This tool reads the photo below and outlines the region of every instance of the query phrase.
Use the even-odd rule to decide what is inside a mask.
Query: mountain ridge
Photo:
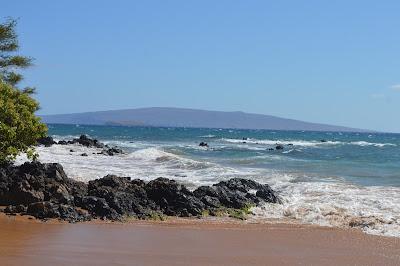
[[[65,114],[45,115],[40,115],[45,123],[52,124],[75,124],[98,125],[142,126],[188,127],[199,128],[221,128],[244,129],[291,130],[320,131],[364,132],[375,132],[371,130],[362,129],[318,123],[308,122],[297,120],[262,114],[248,113],[240,111],[213,111],[197,109],[169,107],[149,107],[144,108],[112,110]]]

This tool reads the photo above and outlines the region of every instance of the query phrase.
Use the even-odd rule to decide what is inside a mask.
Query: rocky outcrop
[[[103,148],[107,147],[107,146],[96,139],[92,139],[86,136],[86,135],[82,135],[78,138],[76,138],[67,142],[67,144],[78,144],[82,145],[86,147]]]
[[[87,194],[87,185],[83,183],[68,178],[65,173],[61,165],[56,163],[44,164],[37,162],[31,163],[26,163],[20,166],[7,166],[0,169],[0,205],[11,205],[5,210],[11,213],[24,213],[25,211],[39,218],[45,218],[47,213],[49,218],[56,218],[57,212],[54,211],[50,216],[50,207],[49,203],[43,207],[41,212],[33,213],[36,205],[31,205],[43,202],[49,202],[58,206],[51,209],[59,208],[64,208],[57,218],[68,219],[68,217],[64,215],[66,206],[74,206],[74,198]],[[86,218],[77,218],[73,220],[85,220]]]
[[[57,142],[54,141],[52,137],[47,137],[41,138],[37,140],[38,144],[43,145],[47,147],[49,147],[54,144],[63,145],[73,144],[77,144],[90,148],[94,148],[103,149],[98,154],[113,156],[119,154],[123,154],[124,152],[123,150],[116,147],[109,147],[109,146],[102,143],[96,139],[89,138],[89,137],[85,135],[82,135],[78,138],[76,138],[71,140],[65,141],[67,140],[61,140]],[[82,153],[81,156],[87,156],[87,153]],[[75,152],[72,150],[70,150],[70,152]]]
[[[122,177],[111,175],[92,181],[87,184],[70,179],[66,175],[61,165],[55,163],[51,164],[42,164],[38,162],[24,164],[20,166],[7,166],[0,169],[0,205],[9,205],[4,211],[11,214],[19,213],[31,215],[40,219],[56,218],[72,222],[85,221],[94,218],[117,220],[130,216],[142,219],[157,217],[164,215],[186,217],[202,215],[206,211],[214,213],[221,209],[233,209],[238,210],[258,205],[264,202],[275,203],[280,203],[279,199],[270,187],[251,180],[236,178],[221,182],[212,186],[202,186],[193,191],[189,191],[185,186],[167,178],[158,178],[147,183],[138,179],[132,180],[128,177]]]

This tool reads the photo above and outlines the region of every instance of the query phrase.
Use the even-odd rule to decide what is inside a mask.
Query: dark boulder
[[[145,218],[151,215],[152,212],[157,210],[156,204],[148,198],[145,188],[145,183],[141,180],[136,180],[131,181],[129,177],[120,177],[113,175],[104,176],[106,177],[89,182],[88,189],[88,195],[104,199],[108,206],[115,211],[117,215],[121,216],[124,215],[135,216],[139,218]],[[93,215],[102,217],[111,218],[110,215],[115,215],[113,212],[106,215],[92,211]]]
[[[200,142],[199,145],[201,147],[208,147],[209,145],[205,142]]]
[[[278,145],[274,148],[277,150],[283,150],[284,148],[284,146],[279,144],[280,145]]]
[[[123,154],[123,150],[115,147],[112,148],[104,149],[100,154],[111,156],[114,156],[116,154]]]
[[[74,204],[75,197],[80,197],[88,192],[85,184],[68,178],[65,173],[61,165],[55,163],[51,164],[44,164],[37,162],[31,163],[25,163],[20,166],[9,166],[4,168],[0,168],[0,205],[12,205],[6,208],[11,212],[25,212],[22,207],[26,208],[34,203],[41,202],[50,202],[55,205],[66,204]],[[49,207],[45,213],[51,216]],[[37,217],[42,216],[38,213]],[[51,206],[46,203],[47,207]],[[59,217],[63,219],[63,215]]]
[[[83,196],[81,203],[83,207],[96,217],[103,218],[107,218],[113,220],[117,220],[121,219],[121,216],[113,209],[108,205],[107,201],[103,198],[96,197],[92,196],[85,196],[84,198]]]
[[[200,187],[193,192],[194,195],[200,199],[206,206],[206,208],[224,207],[237,209],[241,209],[253,205],[257,205],[262,202],[279,203],[279,199],[268,185],[263,185],[251,180],[238,178],[234,178],[227,181],[221,181],[220,183],[216,184],[211,187],[205,186]]]
[[[64,140],[62,140],[58,141],[58,144],[61,145],[67,145],[68,143],[68,142]]]
[[[68,142],[70,144],[79,144],[84,146],[87,147],[104,148],[105,146],[105,145],[96,139],[92,139],[86,136],[86,135],[82,135],[78,138]]]
[[[47,136],[45,137],[39,138],[37,141],[37,142],[39,145],[43,145],[47,147],[49,147],[53,145],[53,144],[57,144],[57,142],[55,142],[53,138],[49,136]]]
[[[86,157],[89,155],[86,153],[82,153],[81,156]]]
[[[83,221],[87,221],[91,219],[91,217],[86,211],[78,209],[74,207],[69,205],[57,204],[47,201],[45,202],[38,202],[30,204],[27,209],[26,213],[40,219],[56,218],[72,222]]]
[[[171,180],[166,178],[158,178],[151,181],[145,186],[148,197],[156,203],[166,215],[177,216],[192,216],[200,215],[204,209],[204,204],[199,199],[195,197],[193,193],[188,190],[185,186],[178,184],[175,180]]]

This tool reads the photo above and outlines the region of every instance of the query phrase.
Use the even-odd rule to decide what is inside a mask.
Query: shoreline
[[[400,263],[400,238],[370,235],[355,229],[344,229],[311,225],[281,223],[277,222],[255,223],[216,219],[201,219],[171,218],[166,221],[146,221],[106,222],[99,220],[88,222],[73,224],[51,220],[47,222],[36,220],[30,220],[25,216],[8,216],[0,213],[0,258],[3,265],[99,265],[118,264],[163,265],[167,264],[216,265],[224,264],[237,265],[251,264],[255,265],[276,264],[280,265],[295,264],[344,265],[365,264],[376,264],[395,265]]]
[[[399,210],[399,188],[387,186],[364,186],[338,180],[328,175],[328,182],[315,180],[313,176],[294,175],[272,171],[262,168],[246,168],[246,165],[239,165],[229,169],[215,161],[206,159],[205,163],[214,162],[217,167],[208,167],[200,157],[190,152],[198,149],[198,144],[183,141],[190,151],[187,156],[164,149],[162,145],[153,145],[151,141],[142,146],[136,146],[136,139],[120,139],[114,141],[99,132],[94,133],[88,129],[80,129],[78,133],[65,136],[55,134],[58,144],[48,147],[39,147],[41,161],[45,163],[57,162],[63,165],[66,173],[75,180],[89,182],[107,174],[114,174],[118,176],[129,176],[134,179],[138,178],[148,182],[159,177],[169,178],[193,190],[203,185],[209,186],[221,181],[236,177],[250,179],[270,186],[282,200],[283,204],[271,207],[266,205],[261,206],[254,211],[261,218],[288,218],[310,223],[332,226],[336,226],[341,228],[354,227],[360,228],[366,232],[372,234],[400,237]],[[104,156],[99,148],[77,144],[59,145],[83,133],[93,134],[110,146],[116,145],[127,153],[113,156]],[[240,138],[230,135],[226,132],[229,142],[225,143],[225,134],[217,138],[223,142],[215,142],[212,146],[225,145],[234,149],[244,141]],[[305,138],[289,138],[287,145],[294,144],[288,150],[303,145],[297,141],[308,141],[305,145],[311,144],[327,136],[315,137],[311,139]],[[373,148],[384,148],[377,143],[359,142],[358,146]],[[266,140],[261,146],[266,147],[271,144],[268,136],[258,138],[251,136],[256,142]],[[327,142],[317,142],[321,145],[329,145]],[[258,147],[256,143],[252,143],[247,151],[254,145]],[[247,139],[245,143],[250,143],[251,139]],[[175,148],[181,151],[178,144]],[[86,153],[87,157],[80,156]],[[18,162],[23,163],[24,159]],[[208,170],[198,170],[204,168]]]

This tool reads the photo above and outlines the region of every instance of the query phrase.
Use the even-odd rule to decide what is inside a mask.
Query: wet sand
[[[247,224],[230,222],[226,223],[211,221],[183,220],[172,220],[165,222],[144,222],[110,223],[97,222],[74,224],[68,224],[56,222],[40,222],[22,217],[10,217],[0,214],[0,265],[198,265],[362,265],[400,265],[400,239],[368,235],[355,230],[345,230],[313,226],[281,224]]]

